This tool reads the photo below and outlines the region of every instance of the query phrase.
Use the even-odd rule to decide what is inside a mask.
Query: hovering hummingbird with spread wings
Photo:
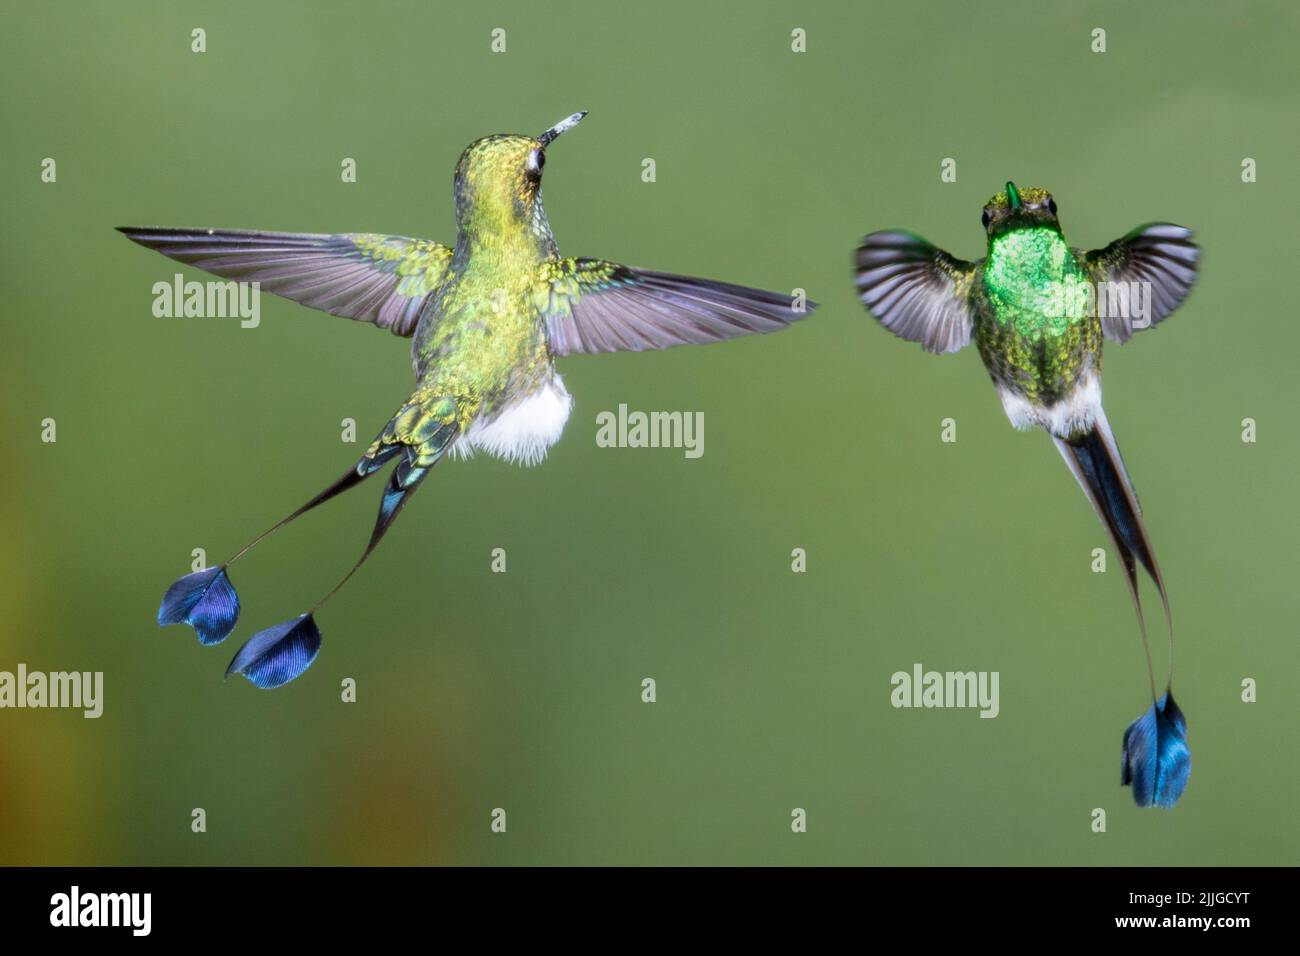
[[[867,234],[857,252],[857,285],[862,302],[887,329],[933,353],[956,352],[974,340],[1013,426],[1046,429],[1105,526],[1122,560],[1139,621],[1153,706],[1127,729],[1123,743],[1122,784],[1131,786],[1138,806],[1173,807],[1185,788],[1191,769],[1185,718],[1172,698],[1172,626],[1167,595],[1134,490],[1102,407],[1100,377],[1103,339],[1123,344],[1139,329],[1160,323],[1186,298],[1195,280],[1199,251],[1186,227],[1157,222],[1140,226],[1103,248],[1087,252],[1066,245],[1052,195],[1040,187],[1019,190],[1010,182],[984,206],[982,221],[987,234],[987,256],[976,262],[961,261],[917,236],[900,230]],[[1160,593],[1169,629],[1170,671],[1164,695],[1157,693],[1138,590],[1137,563],[1147,570]]]
[[[203,645],[222,642],[234,628],[241,605],[227,573],[230,565],[273,531],[369,477],[388,463],[394,464],[366,550],[350,571],[310,610],[257,633],[242,646],[227,668],[263,688],[277,687],[299,676],[316,658],[322,638],[313,616],[365,561],[429,470],[443,458],[483,453],[528,465],[539,462],[560,436],[573,403],[555,366],[556,356],[708,343],[781,329],[811,312],[817,304],[782,294],[630,267],[601,259],[560,257],[542,202],[541,183],[548,147],[587,114],[579,111],[538,136],[492,134],[466,147],[454,171],[457,235],[454,248],[422,239],[359,233],[328,235],[223,230],[122,227],[128,237],[169,257],[229,279],[261,283],[261,288],[307,306],[411,337],[416,386],[353,468],[221,565],[181,577],[167,590],[158,612],[158,624],[189,623]]]

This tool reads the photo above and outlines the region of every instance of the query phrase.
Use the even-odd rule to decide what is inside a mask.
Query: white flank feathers
[[[1013,425],[1020,430],[1037,426],[1044,428],[1056,437],[1067,438],[1076,433],[1091,431],[1101,405],[1101,392],[1099,376],[1090,368],[1068,396],[1053,405],[1043,408],[1034,405],[1023,397],[1003,387],[998,390],[1005,412]]]
[[[527,466],[535,465],[544,459],[550,446],[558,442],[571,411],[573,401],[559,375],[555,374],[538,390],[514,401],[489,419],[480,417],[473,422],[467,432],[452,445],[450,453],[453,458],[468,458],[479,451],[497,458]]]

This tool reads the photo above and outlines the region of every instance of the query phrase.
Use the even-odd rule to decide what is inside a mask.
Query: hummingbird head
[[[514,134],[498,134],[485,137],[470,144],[461,155],[455,171],[455,190],[457,219],[460,227],[475,226],[495,231],[506,229],[511,225],[530,224],[549,233],[540,201],[540,188],[547,147],[560,135],[580,122],[587,112],[582,110],[567,117],[536,137]]]
[[[990,239],[1016,229],[1046,226],[1060,231],[1056,204],[1049,192],[1041,187],[1030,187],[1020,190],[1011,182],[1007,182],[1005,189],[992,197],[983,209],[982,221]]]

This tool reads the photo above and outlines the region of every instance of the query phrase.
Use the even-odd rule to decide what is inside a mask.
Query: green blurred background
[[[0,710],[0,864],[471,863],[1293,864],[1297,862],[1295,397],[1296,15],[1294,4],[954,4],[466,4],[64,3],[7,5],[3,35],[3,343],[0,360],[0,669],[104,670],[105,713]],[[113,232],[120,223],[388,233],[452,240],[451,168],[466,142],[493,131],[535,132],[583,107],[591,117],[549,152],[547,208],[563,251],[779,289],[806,288],[823,308],[791,331],[705,348],[561,360],[576,406],[562,443],[533,471],[482,458],[440,468],[366,568],[322,614],[323,653],[302,679],[274,693],[220,675],[248,633],[303,609],[355,559],[373,522],[377,485],[315,512],[236,568],[245,613],[234,639],[215,651],[153,621],[161,592],[202,546],[216,562],[335,477],[360,451],[340,442],[340,420],[355,417],[363,444],[409,391],[407,342],[267,296],[256,331],[229,320],[153,318],[151,285],[180,269]],[[1012,430],[974,352],[936,359],[878,329],[855,301],[850,255],[862,232],[905,225],[964,258],[982,254],[981,205],[1008,178],[1053,189],[1070,242],[1093,248],[1152,218],[1191,225],[1205,248],[1202,280],[1170,322],[1106,356],[1106,405],[1145,506],[1179,623],[1178,697],[1188,715],[1196,770],[1176,812],[1137,811],[1118,782],[1121,733],[1147,701],[1136,627],[1121,575],[1088,570],[1104,533],[1046,437]],[[935,670],[999,670],[1002,714],[891,709],[889,676],[919,661]],[[705,412],[705,454],[596,447],[594,416],[616,406]],[[1240,702],[1242,678],[1259,680],[1259,702]],[[492,808],[508,810],[508,833],[489,832]],[[1259,182],[1240,182],[1242,157],[1258,160]],[[1107,29],[1108,53],[1089,52],[1092,28]],[[357,159],[358,183],[340,182],[341,158]],[[42,158],[57,159],[57,184],[39,182]],[[807,574],[790,572],[793,547],[808,549]],[[1092,808],[1108,810],[1108,833],[1090,832]],[[808,810],[808,833],[790,832],[793,807]],[[507,53],[489,52],[492,28],[507,29]],[[958,182],[940,183],[942,158],[957,159]],[[489,571],[495,547],[508,550],[508,574]],[[958,420],[957,444],[938,440],[945,417]],[[57,444],[39,441],[44,417],[57,419]],[[658,703],[639,701],[645,676],[657,679]],[[190,53],[192,28],[207,30],[207,53]],[[1240,441],[1244,417],[1258,420],[1258,443]],[[358,702],[339,701],[344,677],[358,681]],[[207,810],[207,833],[190,832],[193,807]],[[657,160],[657,183],[640,181],[642,158]],[[790,52],[793,28],[807,30],[807,53]],[[1163,624],[1150,590],[1155,648]]]

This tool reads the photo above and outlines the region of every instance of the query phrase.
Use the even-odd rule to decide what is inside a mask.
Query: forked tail
[[[1186,721],[1172,697],[1173,629],[1167,593],[1133,486],[1103,410],[1098,407],[1093,428],[1065,439],[1053,436],[1057,447],[1106,528],[1121,559],[1138,620],[1150,684],[1152,707],[1126,730],[1123,746],[1122,784],[1132,786],[1134,798],[1139,806],[1172,807],[1182,794],[1190,774],[1191,757],[1186,742]],[[1165,693],[1158,694],[1138,586],[1137,565],[1146,569],[1160,593],[1168,630],[1169,662]]]
[[[364,564],[428,471],[440,459],[458,434],[454,409],[441,402],[429,407],[426,396],[417,391],[385,428],[358,464],[313,498],[254,539],[222,565],[189,574],[172,583],[162,601],[158,614],[158,624],[190,623],[204,645],[219,643],[233,631],[238,618],[241,603],[227,573],[230,566],[264,539],[302,515],[365,480],[393,459],[398,460],[384,491],[373,530],[365,550],[348,572],[308,612],[258,632],[239,649],[225,674],[239,673],[261,688],[277,687],[300,675],[314,661],[322,640],[313,616]]]

